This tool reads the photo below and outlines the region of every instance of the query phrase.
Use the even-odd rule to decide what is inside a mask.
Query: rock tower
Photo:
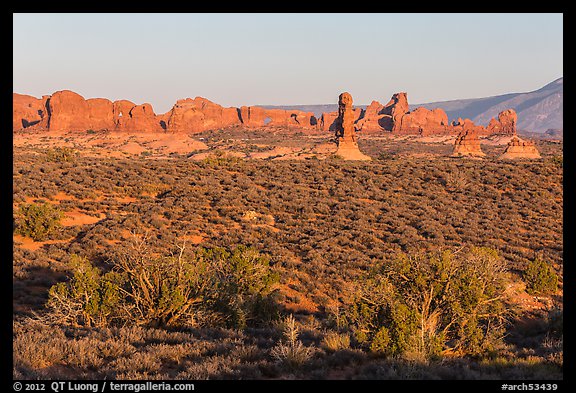
[[[355,118],[352,106],[353,102],[352,96],[347,91],[339,95],[339,102],[338,117],[336,121],[336,132],[335,130],[336,141],[338,148],[336,155],[340,156],[346,160],[371,160],[371,158],[360,152],[357,142],[357,139],[354,126]]]

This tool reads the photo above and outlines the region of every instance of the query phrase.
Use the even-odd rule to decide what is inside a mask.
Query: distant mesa
[[[371,158],[360,152],[357,142],[357,137],[355,131],[354,124],[355,118],[352,106],[353,102],[352,96],[347,91],[339,95],[339,105],[338,116],[335,122],[336,124],[335,136],[338,147],[336,154],[346,160],[371,160]]]
[[[85,99],[80,95],[69,90],[63,90],[38,98],[13,92],[13,130],[77,131],[96,130],[143,132],[197,133],[205,131],[237,127],[260,129],[293,129],[311,133],[320,132],[336,132],[341,126],[340,111],[322,113],[319,119],[313,113],[292,109],[269,109],[257,106],[223,107],[203,97],[179,99],[169,112],[156,115],[150,103],[136,104],[127,100],[110,101],[104,98]],[[517,115],[512,109],[504,110],[486,127],[480,126],[467,119],[449,123],[444,109],[427,109],[422,107],[410,112],[406,91],[392,94],[390,101],[385,106],[374,100],[366,109],[350,107],[347,126],[351,123],[354,130],[364,134],[377,133],[387,133],[393,135],[458,135],[465,129],[475,128],[477,135],[505,134],[512,135],[516,133]]]

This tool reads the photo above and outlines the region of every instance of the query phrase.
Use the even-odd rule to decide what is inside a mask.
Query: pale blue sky
[[[13,92],[39,96],[68,88],[88,98],[128,99],[137,103],[151,102],[157,114],[168,111],[178,98],[202,96],[225,106],[264,104],[274,105],[335,103],[341,91],[350,91],[356,104],[368,104],[374,99],[385,103],[394,92],[406,91],[411,104],[443,100],[479,97],[535,90],[563,75],[563,14],[176,14],[13,14]]]

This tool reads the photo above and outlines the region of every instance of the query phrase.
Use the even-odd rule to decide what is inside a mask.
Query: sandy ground
[[[14,147],[25,146],[48,148],[46,147],[64,146],[82,150],[93,155],[103,155],[113,157],[122,157],[126,155],[140,155],[144,153],[155,155],[185,154],[208,149],[206,144],[186,134],[148,133],[110,132],[98,132],[94,133],[80,132],[32,132],[28,131],[14,133],[13,142]]]
[[[200,160],[221,155],[246,159],[287,160],[324,159],[334,155],[338,147],[331,140],[331,134],[307,135],[292,139],[284,135],[266,140],[267,144],[259,140],[231,139],[214,140],[206,143],[203,137],[193,134],[179,133],[175,134],[162,132],[116,132],[102,131],[89,133],[83,132],[18,131],[13,133],[13,147],[21,147],[52,148],[58,146],[70,147],[82,152],[84,156],[124,158],[134,156],[150,158],[168,158],[173,154],[186,156],[193,160]],[[412,135],[397,136],[383,135],[364,135],[360,138],[374,140],[387,140],[391,142],[411,141],[416,143],[453,145],[455,139],[455,135],[443,136],[427,136],[423,137]],[[506,145],[510,140],[511,136],[483,137],[481,143],[488,145]],[[56,200],[66,198],[62,196]]]

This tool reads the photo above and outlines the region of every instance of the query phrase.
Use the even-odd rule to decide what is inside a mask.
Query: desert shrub
[[[494,250],[486,248],[472,248],[465,253],[453,253],[449,251],[409,255],[402,253],[388,263],[383,263],[372,271],[360,283],[356,298],[345,311],[345,318],[358,344],[374,352],[389,355],[400,355],[408,352],[419,353],[432,358],[446,350],[464,353],[478,353],[498,341],[502,332],[504,310],[502,297],[505,279],[503,262]]]
[[[49,317],[66,323],[85,325],[122,323],[152,326],[202,325],[240,328],[268,321],[278,315],[274,285],[279,279],[278,274],[270,269],[268,257],[249,247],[239,246],[229,250],[222,248],[199,248],[193,252],[185,253],[184,245],[168,255],[157,255],[151,252],[145,240],[135,239],[132,244],[112,256],[113,268],[110,272],[104,273],[85,259],[73,256],[73,276],[68,282],[58,283],[50,289],[47,306],[50,311]]]
[[[78,152],[72,148],[64,146],[65,147],[58,147],[50,148],[46,150],[46,154],[48,161],[57,162],[72,162],[77,158]]]
[[[550,157],[549,157],[548,161],[549,161],[554,165],[559,168],[563,168],[563,155],[554,155]]]
[[[546,294],[556,292],[558,285],[558,277],[551,265],[545,262],[542,258],[538,257],[531,261],[530,261],[524,273],[523,277],[527,285],[527,292],[531,294]]]
[[[198,249],[196,256],[198,260],[207,264],[211,270],[211,286],[206,296],[207,302],[212,306],[212,310],[222,315],[227,327],[244,328],[249,324],[254,325],[268,322],[278,317],[279,313],[276,304],[276,292],[274,286],[279,280],[279,274],[270,269],[270,258],[252,247],[240,245],[228,250],[221,247]]]
[[[299,339],[299,329],[292,314],[283,319],[283,338],[276,346],[272,348],[270,353],[274,359],[292,369],[298,368],[310,360],[314,352],[314,348],[304,346],[302,342]]]
[[[350,348],[350,337],[348,334],[344,334],[335,332],[328,332],[323,338],[322,342],[322,346],[329,351],[336,351],[348,349]]]
[[[36,241],[40,241],[44,240],[59,227],[63,214],[58,208],[51,204],[47,203],[39,204],[34,203],[30,204],[24,204],[19,209],[19,222],[15,232],[21,235],[30,237]]]
[[[105,325],[115,312],[120,300],[119,286],[115,274],[111,272],[103,275],[101,271],[90,263],[86,258],[73,254],[70,258],[73,274],[72,278],[67,282],[58,283],[50,288],[47,308],[51,311],[49,318],[60,323],[73,325],[98,326]]]
[[[395,159],[395,155],[389,152],[380,152],[378,156],[378,160],[382,161],[386,161]]]
[[[461,192],[467,189],[470,185],[470,181],[467,174],[465,170],[458,168],[448,173],[443,177],[442,181],[449,192]]]
[[[221,166],[225,167],[234,166],[235,164],[239,164],[242,160],[241,158],[231,155],[226,155],[223,151],[219,150],[214,150],[213,152],[202,160],[201,163],[209,167],[217,167]]]

